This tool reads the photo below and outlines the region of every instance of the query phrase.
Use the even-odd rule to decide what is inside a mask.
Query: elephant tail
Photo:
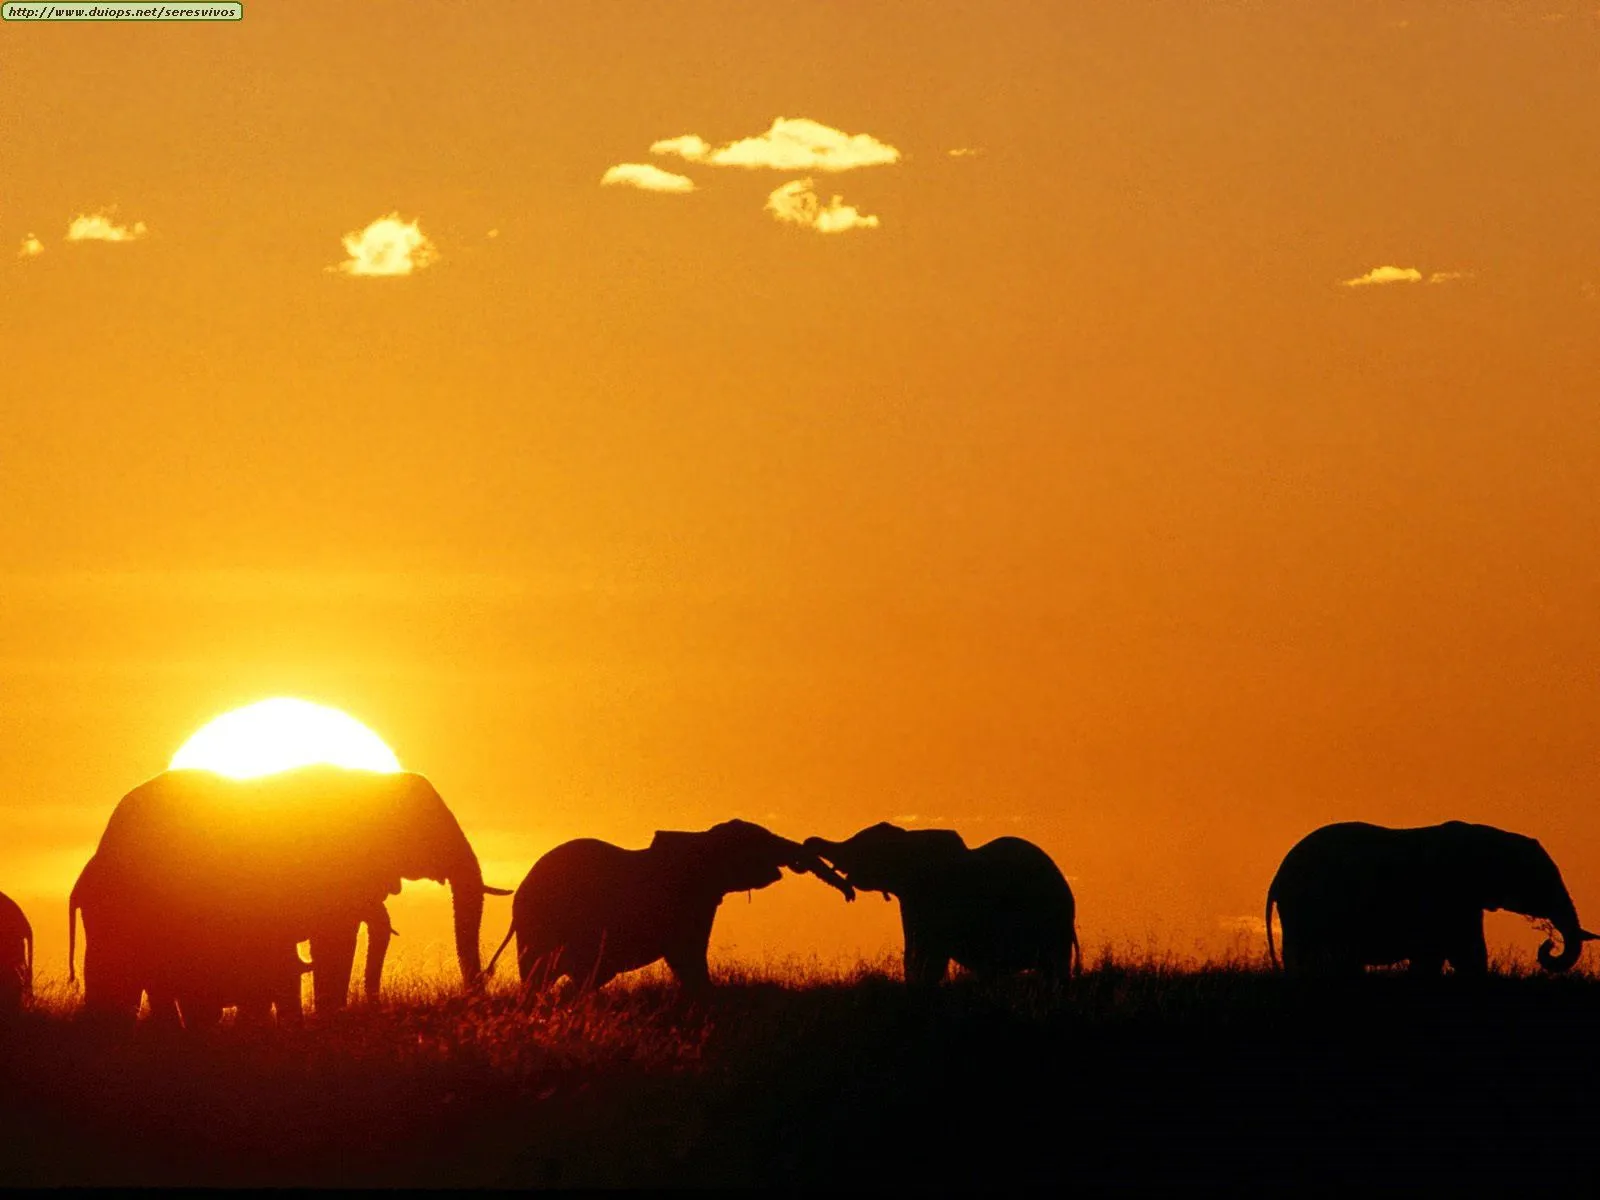
[[[1081,976],[1083,972],[1083,958],[1081,946],[1075,924],[1071,927],[1071,936],[1068,955],[1068,973],[1069,977],[1076,975]]]
[[[25,995],[31,997],[33,989],[34,965],[34,936],[31,927],[26,927],[24,940],[25,958],[23,982]]]
[[[500,956],[510,942],[516,931],[516,924],[514,919],[510,928],[492,957],[484,972],[484,978],[491,977]]]
[[[1269,887],[1266,900],[1265,915],[1265,930],[1269,953],[1269,960],[1274,970],[1278,969],[1280,965],[1273,937],[1272,926],[1272,913],[1277,900],[1275,889],[1276,879],[1274,879],[1273,885]]]

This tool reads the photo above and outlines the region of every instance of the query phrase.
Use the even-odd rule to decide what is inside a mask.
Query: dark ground
[[[96,1029],[62,1007],[29,1013],[0,1031],[0,1186],[145,1184],[514,1186],[565,1185],[993,1186],[998,1183],[1350,1190],[1579,1183],[1593,1172],[1587,1151],[1600,1131],[1600,981],[1588,976],[1418,980],[1385,972],[1339,987],[1304,985],[1246,968],[1173,969],[1103,964],[1056,995],[1025,979],[990,988],[963,979],[921,998],[879,975],[844,984],[731,983],[704,1005],[685,1004],[665,985],[623,987],[536,1014],[519,1014],[507,997],[402,1000],[297,1030],[223,1028],[192,1035],[142,1025],[130,1034]]]

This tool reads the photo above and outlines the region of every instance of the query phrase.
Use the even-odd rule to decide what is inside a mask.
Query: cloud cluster
[[[695,191],[697,187],[689,177],[669,172],[650,164],[624,163],[609,168],[601,177],[602,186],[621,185],[658,193],[680,194]]]
[[[403,222],[397,211],[372,221],[365,229],[344,235],[343,244],[349,258],[336,266],[338,270],[353,276],[406,276],[431,264],[439,258],[434,245],[420,229],[418,222]]]
[[[1341,281],[1341,286],[1353,287],[1421,282],[1425,279],[1428,284],[1438,284],[1473,278],[1473,273],[1469,271],[1436,271],[1426,276],[1421,270],[1411,267],[1403,268],[1390,265],[1373,267],[1365,274],[1358,277]]]
[[[652,153],[682,157],[690,161],[717,166],[834,172],[899,162],[900,150],[865,133],[852,135],[811,119],[778,117],[766,132],[713,149],[704,139],[692,134],[658,141],[651,146]]]
[[[838,233],[854,229],[879,227],[879,218],[874,215],[863,215],[853,206],[844,204],[842,196],[836,194],[825,205],[816,193],[812,179],[806,178],[784,184],[770,193],[765,208],[777,221],[796,224],[824,233]]]
[[[79,215],[70,222],[66,238],[68,242],[94,241],[123,242],[144,237],[148,230],[142,221],[135,223],[131,228],[117,224],[105,213]]]
[[[835,173],[900,162],[899,149],[867,133],[852,134],[808,118],[777,117],[766,132],[716,146],[697,134],[684,134],[654,142],[650,152],[710,167]],[[836,194],[826,203],[817,195],[812,178],[790,180],[769,193],[764,209],[776,220],[826,233],[879,227],[879,217],[863,214]],[[604,171],[601,186],[619,185],[666,194],[686,194],[698,190],[692,178],[643,163],[621,163]],[[968,148],[949,152],[957,156],[979,153]]]
[[[31,231],[21,242],[18,257],[27,258],[35,257],[43,253],[45,248],[43,244]]]

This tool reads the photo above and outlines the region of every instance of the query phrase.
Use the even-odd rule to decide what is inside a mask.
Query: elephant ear
[[[653,855],[676,884],[691,891],[719,897],[731,891],[753,890],[777,881],[782,876],[779,867],[784,858],[780,840],[762,827],[744,821],[734,820],[721,823],[704,832],[657,831],[650,848]]]
[[[654,834],[649,848],[652,853],[664,861],[687,864],[703,853],[704,834],[700,832],[682,831],[658,831]]]

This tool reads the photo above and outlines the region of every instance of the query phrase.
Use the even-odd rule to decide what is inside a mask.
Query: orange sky
[[[589,834],[641,846],[653,830],[746,816],[791,836],[842,835],[884,817],[1036,839],[1075,881],[1085,941],[1224,949],[1297,837],[1328,820],[1486,820],[1542,838],[1586,914],[1600,912],[1600,491],[1600,14],[1591,3],[704,4],[250,3],[232,25],[0,25],[0,763],[0,886],[31,912],[47,973],[63,961],[65,894],[115,803],[212,715],[273,693],[304,696],[356,714],[438,785],[503,887],[558,841]],[[893,909],[798,880],[725,906],[716,946],[828,957],[897,943]],[[650,146],[689,133],[716,147],[761,135],[780,117],[815,121],[896,148],[899,160],[832,173],[690,162]],[[393,211],[421,227],[435,259],[403,279],[346,275],[341,239]],[[826,233],[766,212],[769,193],[802,177],[878,225]],[[620,163],[650,164],[693,180],[685,195],[599,184]],[[142,237],[67,242],[69,222],[99,213]],[[508,902],[490,900],[484,940],[498,942]],[[1421,278],[1345,286],[1385,265]],[[426,931],[438,898],[406,896]]]

